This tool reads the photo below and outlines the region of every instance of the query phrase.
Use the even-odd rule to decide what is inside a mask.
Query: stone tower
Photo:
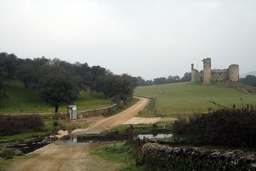
[[[228,77],[230,81],[238,81],[239,79],[239,65],[235,64],[231,65],[230,64],[228,71],[229,69],[229,76]]]
[[[194,64],[191,64],[191,82],[195,82],[195,77]]]
[[[196,82],[200,81],[200,72],[199,74],[198,70],[194,69],[194,64],[191,64],[191,82]]]
[[[211,76],[212,78],[211,71],[211,58],[207,58],[202,60],[203,62],[203,84],[210,84],[211,82]]]

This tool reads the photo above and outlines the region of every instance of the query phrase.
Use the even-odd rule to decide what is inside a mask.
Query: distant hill
[[[256,76],[256,71],[253,71],[240,75],[239,79],[240,78],[244,78],[248,75],[252,75]]]

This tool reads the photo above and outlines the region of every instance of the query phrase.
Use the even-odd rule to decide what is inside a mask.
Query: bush
[[[53,124],[54,127],[58,126],[58,122],[56,121],[54,121]]]
[[[0,136],[11,135],[18,134],[27,131],[37,131],[41,130],[44,125],[42,118],[38,115],[34,114],[35,115],[0,115]]]
[[[16,155],[17,156],[24,156],[25,154],[21,152]]]
[[[221,108],[215,111],[211,111],[207,114],[195,115],[187,119],[185,118],[180,118],[174,123],[173,130],[174,134],[181,135],[187,135],[187,138],[191,140],[199,140],[201,144],[216,145],[223,145],[241,147],[256,147],[256,126],[255,122],[256,118],[256,112],[251,104],[246,106],[241,109],[236,109],[235,106],[231,109],[225,108]]]
[[[6,148],[4,149],[0,149],[0,157],[3,158],[7,158],[9,156],[14,156],[15,154],[13,150],[11,149]]]
[[[11,156],[9,156],[5,157],[6,160],[13,159],[15,157]]]

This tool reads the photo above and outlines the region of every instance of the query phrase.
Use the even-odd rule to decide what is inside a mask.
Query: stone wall
[[[228,69],[222,69],[224,70],[218,69],[214,70],[212,70],[212,76],[211,81],[220,81],[226,79],[228,79],[229,74]]]
[[[117,108],[117,104],[115,104],[113,105],[108,107],[95,109],[82,111],[79,111],[77,112],[77,116],[78,120],[80,118],[85,118],[90,117],[97,116],[105,114],[108,114],[114,112]],[[38,114],[45,118],[52,118],[65,119],[69,119],[69,114],[67,113],[60,114],[58,113],[56,114]]]
[[[201,77],[199,72],[197,71],[199,70],[194,69],[194,64],[191,64],[191,82],[197,82],[201,80]]]
[[[143,146],[142,152],[145,159],[147,168],[149,168],[148,170],[192,170],[197,170],[214,171],[218,170],[225,171],[243,171],[241,170],[250,171],[256,171],[256,156],[255,152],[245,152],[238,150],[228,150],[224,151],[214,150],[208,150],[200,148],[192,147],[172,147],[163,145],[148,143]]]
[[[117,108],[117,104],[115,104],[109,107],[102,108],[90,110],[87,110],[78,112],[78,118],[83,117],[83,118],[88,117],[97,116],[105,114],[108,114],[114,112]]]

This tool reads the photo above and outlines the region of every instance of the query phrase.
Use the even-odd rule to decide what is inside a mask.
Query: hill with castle
[[[203,62],[203,70],[202,70],[199,72],[198,70],[194,69],[194,64],[191,64],[191,82],[201,82],[204,84],[209,84],[212,82],[217,81],[228,80],[237,82],[239,79],[239,65],[237,64],[233,64],[228,67],[230,68],[224,69],[211,69],[211,58],[207,58],[202,60]]]

